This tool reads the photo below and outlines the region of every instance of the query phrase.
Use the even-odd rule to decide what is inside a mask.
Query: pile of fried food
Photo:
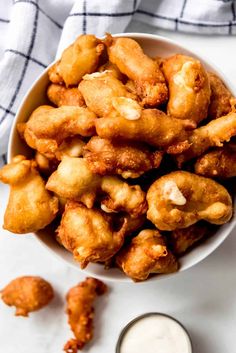
[[[0,171],[0,179],[11,186],[10,197],[4,220],[4,228],[15,233],[35,232],[53,222],[57,241],[73,254],[75,260],[84,268],[91,262],[101,263],[108,267],[117,266],[128,276],[137,281],[146,280],[150,275],[175,272],[179,269],[178,258],[187,251],[197,242],[212,233],[212,225],[222,225],[230,220],[233,212],[231,191],[225,179],[236,176],[236,151],[233,139],[236,134],[236,122],[235,101],[228,89],[216,74],[207,72],[199,60],[180,54],[165,58],[149,58],[135,40],[123,37],[115,38],[108,34],[102,41],[93,35],[81,35],[63,53],[61,59],[48,70],[50,83],[46,93],[51,105],[38,106],[25,123],[18,123],[18,133],[32,150],[33,159],[18,155]]]
[[[102,281],[88,276],[84,281],[73,287],[69,290],[66,296],[66,312],[68,316],[68,322],[75,337],[67,342],[64,347],[64,351],[67,353],[77,353],[78,349],[81,350],[93,337],[93,328],[94,309],[93,305],[95,298],[107,292],[107,286]],[[22,276],[11,281],[4,289],[0,291],[0,297],[5,304],[9,306],[15,306],[16,310],[15,315],[27,317],[32,312],[38,311],[48,305],[54,297],[54,291],[50,283],[38,276]]]

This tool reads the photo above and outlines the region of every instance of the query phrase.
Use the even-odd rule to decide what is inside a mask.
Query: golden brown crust
[[[141,143],[114,142],[95,136],[90,139],[84,149],[84,156],[92,172],[102,175],[118,174],[125,178],[136,178],[138,177],[147,171],[159,167],[164,153],[160,151],[151,152],[149,148]]]
[[[182,255],[194,245],[209,234],[209,226],[205,223],[198,222],[198,223],[192,225],[186,228],[182,229],[177,229],[171,232],[171,234],[167,236],[170,237],[171,247],[171,248],[176,256],[180,256]]]
[[[34,110],[26,124],[24,130],[24,138],[27,144],[32,148],[37,150],[41,153],[46,155],[49,158],[55,158],[55,153],[60,145],[66,138],[78,135],[83,136],[92,136],[95,131],[95,123],[96,117],[94,113],[83,107],[63,106],[58,108],[54,108],[49,106],[41,106]],[[22,130],[22,125],[20,125],[20,130]]]
[[[60,243],[68,250],[73,253],[74,259],[80,262],[81,268],[85,268],[89,262],[104,262],[113,257],[123,244],[127,226],[127,222],[125,218],[117,230],[114,231],[111,217],[104,212],[94,209],[88,209],[82,204],[71,201],[68,201],[66,205],[58,231],[58,238]]]
[[[93,337],[93,328],[94,309],[93,305],[95,300],[97,296],[107,293],[107,286],[103,282],[89,276],[86,280],[71,288],[67,294],[66,298],[67,302],[67,306],[66,310],[68,317],[68,322],[75,337],[75,339],[72,339],[67,342],[64,347],[64,351],[68,353],[77,353],[78,349],[83,349],[84,345],[88,343]]]
[[[181,141],[184,149],[190,146],[186,146],[182,143],[187,140],[188,140],[189,132],[188,130],[193,129],[195,125],[191,121],[176,119],[168,116],[162,111],[155,109],[144,109],[139,119],[131,121],[121,116],[99,118],[96,122],[96,130],[98,135],[102,138],[114,140],[128,140],[142,142],[146,143],[157,148],[169,149],[169,146]]]
[[[210,86],[207,73],[202,65],[199,61],[188,56],[177,54],[165,60],[162,65],[163,71],[169,86],[169,100],[167,106],[168,115],[178,119],[190,119],[197,123],[198,123],[207,117],[208,108],[210,100]]]
[[[90,75],[86,75],[79,85],[79,89],[85,101],[88,108],[100,117],[107,116],[115,113],[115,109],[113,103],[113,99],[123,97],[132,99],[136,99],[136,96],[128,91],[125,85],[120,81],[110,72],[106,71],[101,73],[95,73]]]
[[[116,261],[119,267],[124,271],[126,275],[130,277],[135,281],[139,281],[146,280],[150,274],[159,273],[157,274],[165,273],[169,273],[177,271],[178,267],[178,263],[174,256],[167,248],[164,239],[157,230],[146,229],[141,231],[138,235],[131,240],[131,243],[123,248],[116,257]]]
[[[10,195],[4,217],[4,228],[14,233],[21,234],[38,231],[38,230],[42,229],[52,222],[58,211],[58,199],[50,194],[45,188],[45,182],[39,174],[37,170],[35,161],[28,160],[23,156],[16,156],[10,164],[4,166],[0,171],[0,180],[5,183],[10,185]]]
[[[48,87],[47,92],[47,96],[50,101],[51,102],[58,107],[63,106],[85,106],[85,103],[83,98],[80,92],[77,87],[69,88],[64,87],[66,86],[51,83]]]
[[[210,104],[208,110],[208,116],[211,120],[214,119],[218,118],[227,114],[232,110],[231,108],[231,104],[230,99],[231,101],[232,95],[230,91],[229,91],[222,81],[216,74],[209,72],[208,71],[208,76],[210,84],[211,91],[211,95]]]
[[[234,177],[236,176],[236,151],[231,149],[230,147],[226,145],[221,148],[216,149],[209,152],[199,158],[198,159],[195,164],[195,173],[211,178],[217,177],[222,179]]]
[[[150,187],[147,193],[147,198],[148,206],[147,217],[158,229],[170,231],[181,228],[185,228],[193,224],[202,219],[214,224],[223,224],[229,221],[232,216],[232,201],[231,197],[225,188],[221,185],[213,180],[195,175],[195,174],[183,171],[177,171],[163,176],[155,181]]]
[[[177,163],[180,167],[184,162],[200,156],[206,152],[209,148],[214,147],[219,147],[223,146],[223,143],[230,141],[231,138],[236,135],[236,113],[232,112],[227,115],[211,121],[206,125],[198,128],[189,133],[188,144],[189,148],[188,148],[180,154],[176,156]],[[170,153],[172,153],[171,148],[169,148]]]
[[[4,289],[0,291],[1,298],[6,305],[11,306],[15,306],[16,310],[15,315],[18,316],[27,316],[31,312],[39,310],[48,305],[53,298],[54,294],[52,286],[46,281],[43,278],[35,276],[22,276],[24,277],[19,277],[11,281]]]
[[[108,50],[109,60],[119,68],[119,70],[129,78],[134,81],[137,93],[142,100],[143,106],[154,107],[162,104],[166,102],[168,98],[168,91],[164,76],[157,62],[153,60],[145,54],[139,44],[135,40],[128,38],[114,38],[110,35],[107,35],[105,42]]]
[[[66,86],[70,86],[77,85],[81,80],[84,75],[94,72],[98,66],[99,62],[99,58],[102,53],[104,49],[104,46],[99,39],[98,39],[93,35],[82,35],[77,38],[74,43],[64,50],[61,57],[60,61],[57,63],[56,72],[63,80]],[[49,76],[52,81],[52,74]],[[57,83],[54,79],[54,83]]]

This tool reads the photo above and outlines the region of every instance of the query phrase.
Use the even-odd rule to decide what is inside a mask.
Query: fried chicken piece
[[[125,218],[118,229],[114,230],[113,225],[112,218],[104,212],[99,210],[86,208],[83,204],[72,201],[67,201],[60,225],[58,229],[58,240],[65,248],[73,254],[75,260],[79,262],[82,269],[86,267],[89,262],[104,262],[110,259],[120,248],[123,244],[128,221]]]
[[[70,88],[66,88],[66,87],[59,84],[50,84],[47,90],[47,96],[50,101],[51,102],[58,107],[63,106],[85,106],[85,103],[83,98],[80,92],[77,87]]]
[[[36,168],[36,162],[32,160],[28,160],[23,156],[19,155],[14,157],[12,163],[4,166],[0,171],[0,179],[2,182],[10,185],[10,194],[7,207],[5,212],[3,228],[11,232],[20,234],[38,231],[40,229],[42,229],[52,222],[58,211],[58,199],[50,194],[45,188],[45,182],[39,174]]]
[[[32,148],[37,150],[41,153],[46,155],[49,158],[55,158],[55,153],[60,145],[66,138],[78,135],[85,136],[92,136],[95,132],[95,123],[96,117],[94,113],[83,107],[63,106],[58,108],[54,108],[49,106],[40,106],[32,113],[29,119],[26,123],[21,123],[17,126],[20,131],[24,130],[24,138],[27,144]]]
[[[59,62],[58,60],[57,62],[50,67],[48,71],[48,76],[50,81],[55,84],[63,84],[63,79],[60,75],[58,70]]]
[[[226,145],[221,148],[216,149],[209,152],[199,158],[198,159],[195,164],[195,173],[211,178],[218,177],[223,179],[227,178],[236,177],[236,151],[231,149],[229,146]]]
[[[200,220],[204,220],[210,223],[219,225],[228,222],[232,216],[232,200],[227,190],[220,184],[210,179],[206,178],[184,171],[177,171],[163,176],[155,181],[150,187],[147,193],[147,198],[148,206],[147,217],[158,229],[170,231],[181,228],[186,228]]]
[[[55,64],[49,71],[49,79],[54,83],[61,83],[61,78],[62,78],[66,86],[70,86],[77,85],[85,74],[91,73],[95,71],[99,63],[99,58],[102,53],[104,49],[104,44],[98,39],[93,35],[87,35],[82,35],[77,38],[74,43],[64,50],[61,57],[60,61]]]
[[[189,249],[207,235],[209,234],[209,226],[208,226],[204,223],[199,222],[197,223],[192,225],[186,228],[173,230],[170,235],[171,247],[175,255],[178,256],[182,255]]]
[[[119,81],[123,82],[125,79],[125,75],[122,74],[116,65],[108,61],[103,65],[99,67],[98,71],[101,72],[108,71],[114,75],[114,77],[118,79]]]
[[[145,193],[141,189],[139,185],[135,185],[131,186],[127,183],[115,177],[106,176],[102,177],[91,172],[85,159],[79,158],[64,157],[59,165],[57,170],[49,177],[46,187],[49,190],[64,198],[71,199],[84,203],[88,208],[92,208],[94,204],[97,195],[106,193],[107,197],[101,203],[111,211],[124,211],[136,216],[145,213],[146,207]]]
[[[49,190],[64,198],[69,199],[80,201],[86,205],[89,208],[93,207],[97,193],[100,187],[101,183],[101,177],[98,175],[91,172],[86,162],[83,158],[76,158],[64,156],[56,171],[52,173],[47,182],[46,187]]]
[[[97,296],[104,295],[107,291],[107,286],[103,282],[91,277],[89,277],[82,282],[75,286],[70,289],[66,296],[67,306],[66,310],[68,317],[68,322],[74,334],[75,339],[71,339],[66,343],[64,347],[64,351],[68,353],[77,353],[77,350],[83,349],[84,345],[90,341],[93,337],[93,328],[94,309],[93,304]]]
[[[215,74],[210,72],[208,72],[208,76],[210,84],[211,92],[211,97],[210,104],[208,110],[208,117],[212,120],[218,118],[227,114],[232,110],[231,107],[231,103],[230,101],[232,97],[232,94],[224,84],[220,78]]]
[[[178,263],[176,259],[172,253],[167,249],[166,244],[162,236],[157,230],[145,229],[140,232],[137,236],[132,239],[130,244],[126,246],[120,251],[116,257],[116,261],[118,266],[123,270],[126,275],[130,277],[135,281],[142,281],[147,279],[150,274],[157,274],[177,272],[178,268]]]
[[[84,156],[92,172],[102,175],[118,174],[125,178],[136,178],[138,177],[147,171],[159,167],[164,153],[160,151],[151,152],[149,148],[141,143],[114,142],[95,136],[90,139],[84,149]]]
[[[197,123],[198,123],[207,117],[208,108],[210,101],[210,94],[211,94],[209,81],[207,73],[201,63],[197,60],[191,57],[179,54],[177,54],[165,60],[164,61],[162,66],[164,74],[169,86],[169,99],[167,109],[168,114],[173,117],[179,119],[189,119]]]
[[[155,109],[144,109],[139,119],[131,121],[121,116],[99,118],[96,122],[96,130],[98,135],[102,138],[114,140],[128,140],[142,142],[146,143],[157,148],[162,148],[167,150],[170,145],[178,144],[177,148],[179,153],[189,147],[188,141],[189,131],[187,131],[195,126],[191,121],[176,119],[168,116],[162,111]]]
[[[114,105],[116,102],[116,98],[127,98],[134,99],[137,97],[130,93],[126,88],[124,84],[120,81],[109,71],[105,71],[103,72],[96,72],[92,74],[84,76],[82,80],[79,85],[79,89],[85,101],[88,108],[100,117],[109,116],[113,113],[113,114],[117,115]]]
[[[128,38],[114,38],[108,34],[104,42],[105,42],[108,52],[109,60],[118,67],[118,69],[130,79],[134,81],[137,93],[142,100],[142,106],[154,107],[162,104],[166,102],[168,98],[168,91],[164,76],[157,62],[153,60],[145,54],[139,44],[135,40]]]
[[[47,281],[40,277],[36,276],[23,276],[15,279],[10,282],[4,289],[0,291],[0,296],[4,303],[9,306],[15,306],[16,310],[15,315],[27,317],[30,312],[37,311],[48,305],[54,296],[54,292],[52,286]]]
[[[113,176],[106,176],[101,179],[101,189],[103,193],[108,195],[102,200],[101,206],[104,210],[105,205],[106,210],[113,211],[118,211],[116,212],[123,211],[129,213],[131,216],[136,217],[145,213],[147,209],[146,196],[145,191],[144,193],[139,185],[131,185]]]
[[[190,147],[180,154],[176,156],[176,161],[180,167],[184,162],[200,156],[206,152],[209,148],[214,147],[222,147],[224,142],[228,142],[232,137],[236,135],[236,113],[232,112],[227,115],[217,119],[211,121],[206,125],[198,128],[192,131],[189,135],[188,141]],[[175,146],[170,146],[168,150],[169,153],[176,153],[178,150],[178,144]]]

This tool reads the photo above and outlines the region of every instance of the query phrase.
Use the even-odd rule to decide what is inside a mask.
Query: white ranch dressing
[[[156,314],[145,317],[142,318],[130,326],[124,335],[120,347],[120,353],[188,353],[192,353],[191,343],[187,334],[180,324],[169,317],[161,315],[154,315]]]

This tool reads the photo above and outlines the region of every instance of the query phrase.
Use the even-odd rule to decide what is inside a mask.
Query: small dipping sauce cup
[[[122,331],[118,339],[116,347],[116,353],[193,353],[190,336],[184,326],[175,319],[170,316],[161,313],[157,313],[149,313],[139,316],[127,324]]]

